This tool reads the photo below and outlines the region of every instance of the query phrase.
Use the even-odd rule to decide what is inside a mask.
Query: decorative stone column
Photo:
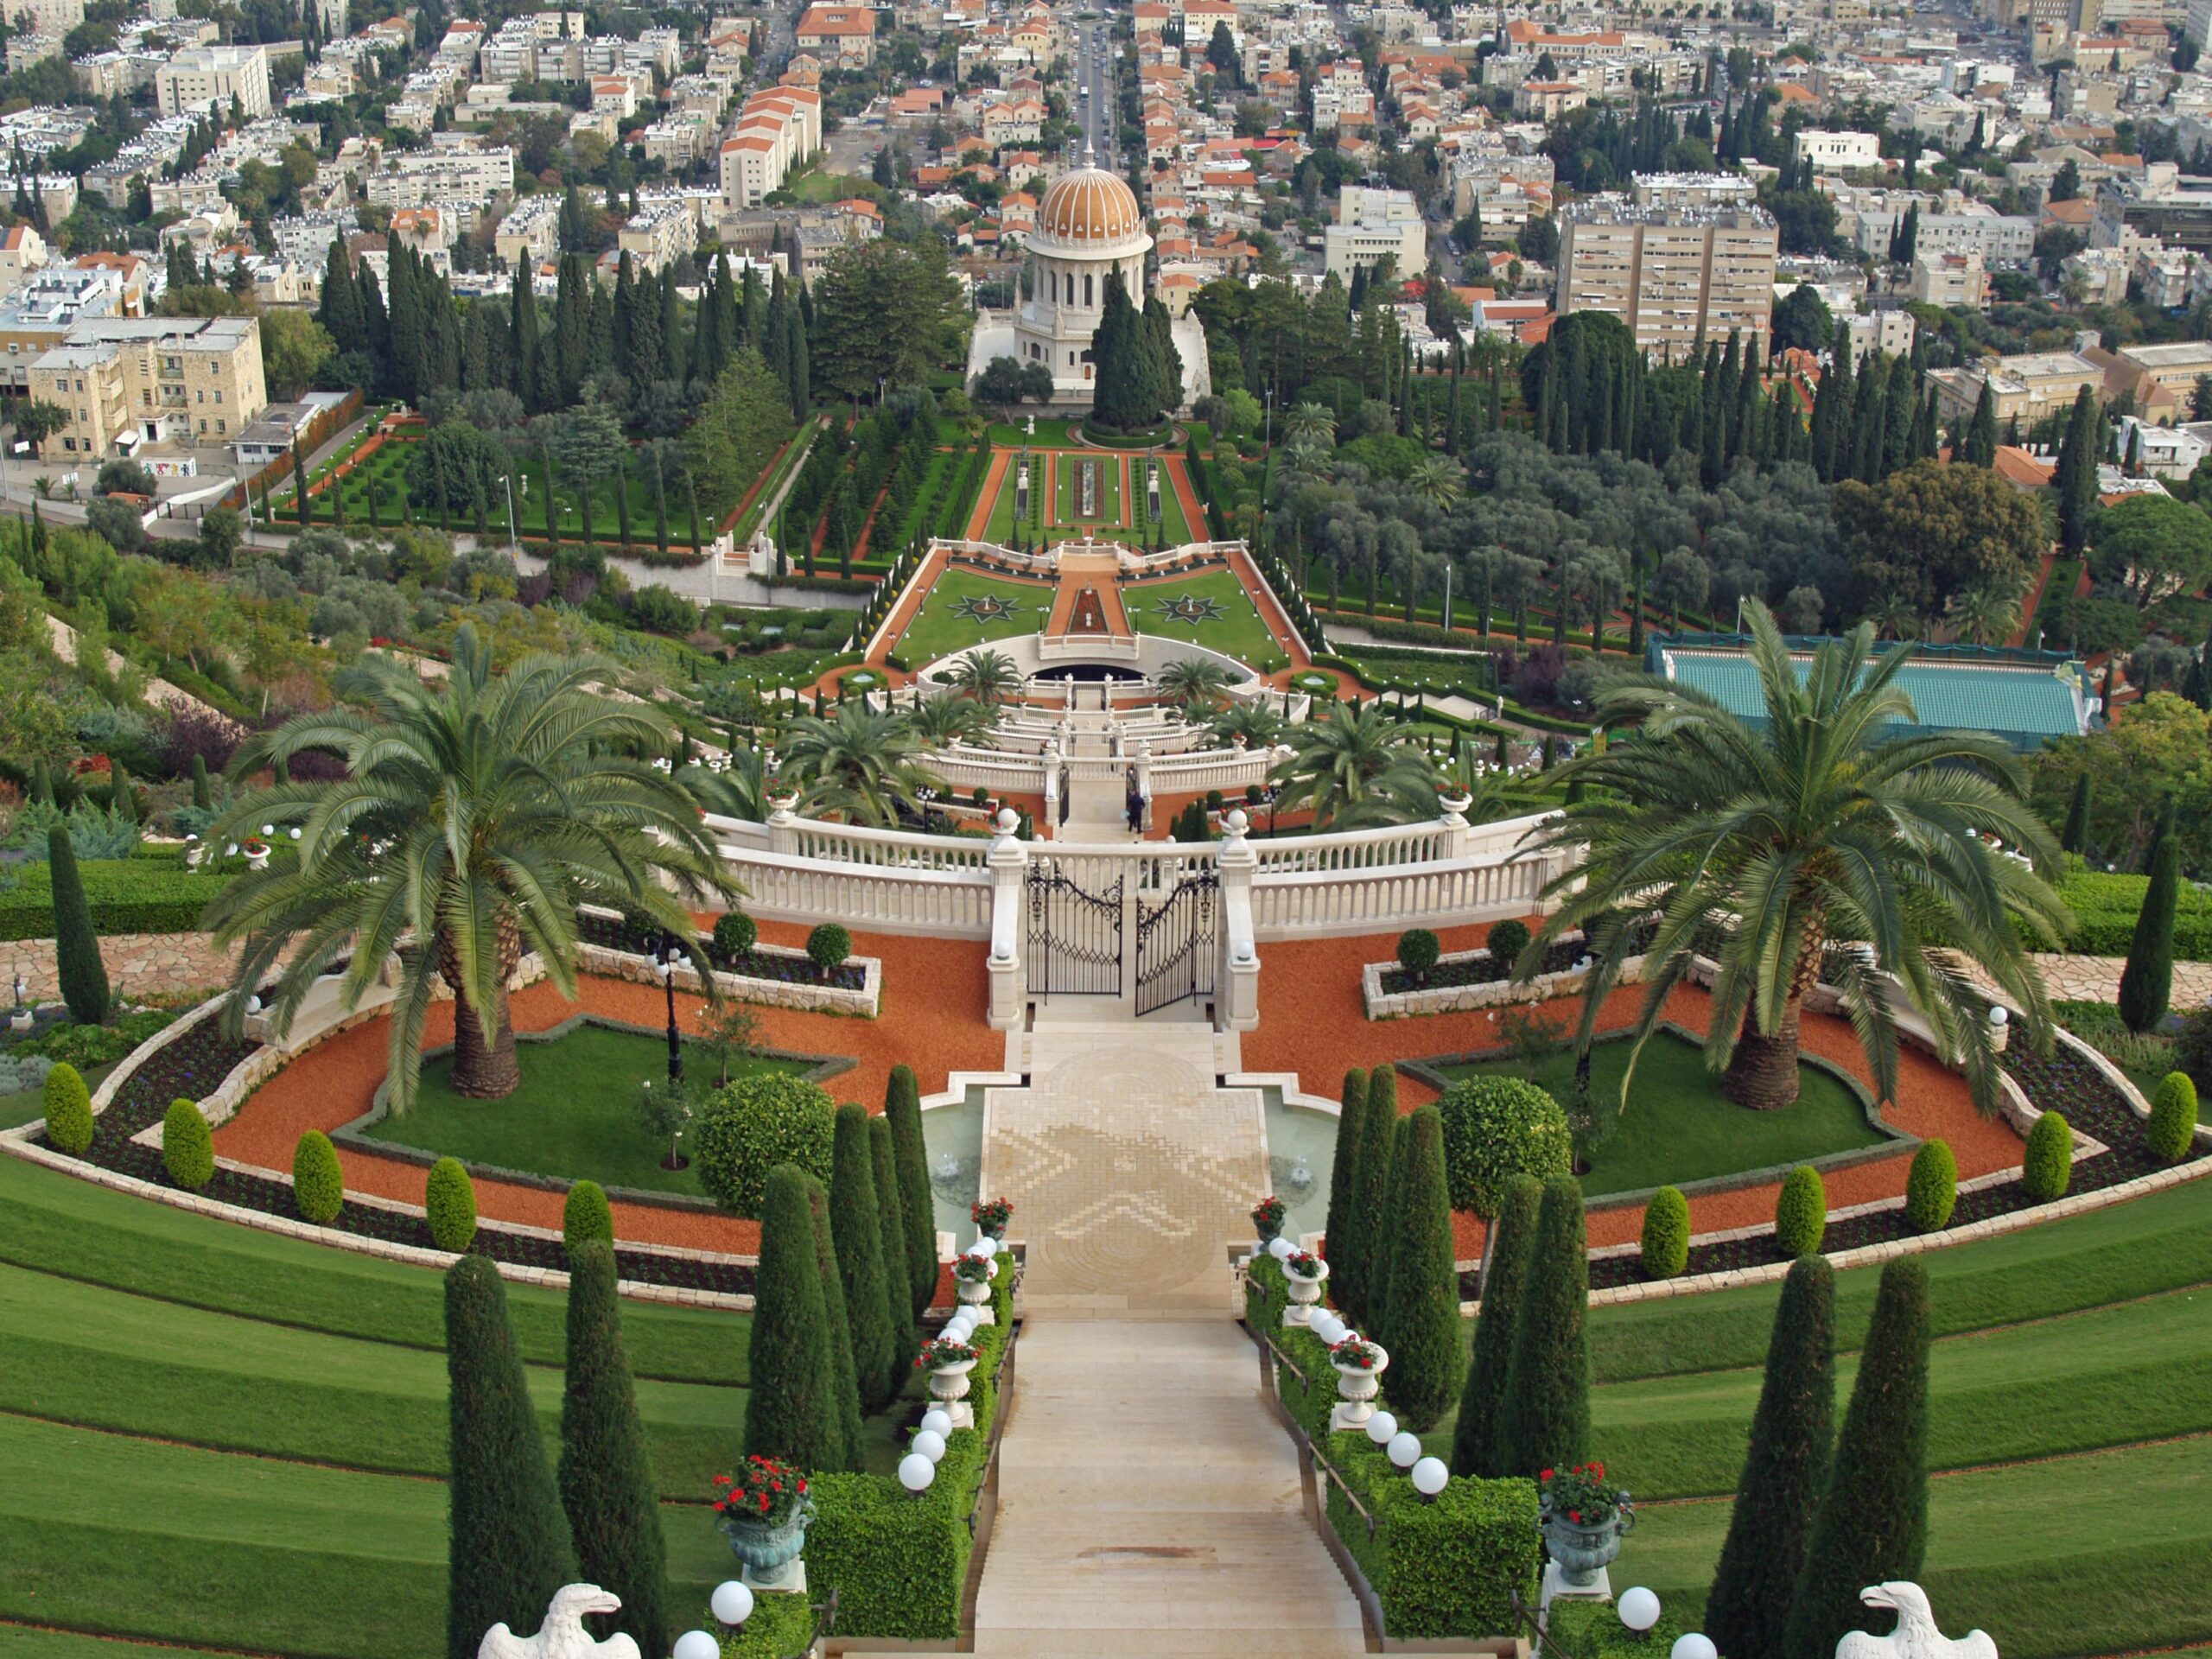
[[[1453,794],[1441,797],[1443,816],[1440,822],[1445,833],[1444,856],[1449,859],[1459,859],[1469,855],[1471,840],[1471,829],[1464,814],[1472,802],[1471,796]]]
[[[988,966],[989,983],[988,1023],[993,1029],[1008,1030],[1019,1027],[1024,1014],[1023,975],[1020,950],[1023,893],[1027,864],[1027,845],[1015,836],[1019,816],[1009,807],[998,813],[995,834],[986,859],[991,879],[991,931]]]
[[[1219,1023],[1228,1030],[1254,1030],[1259,1022],[1257,998],[1260,963],[1256,950],[1251,897],[1258,856],[1248,843],[1249,819],[1242,808],[1230,811],[1223,820],[1224,836],[1217,856],[1222,904],[1222,970],[1217,977],[1217,1002]]]
[[[772,850],[781,855],[796,856],[798,853],[797,819],[793,810],[797,797],[785,797],[772,798],[772,809],[767,823]]]

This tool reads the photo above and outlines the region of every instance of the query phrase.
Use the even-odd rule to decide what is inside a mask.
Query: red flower
[[[1540,1479],[1548,1481],[1554,1478],[1555,1471],[1551,1468],[1545,1468],[1541,1472]]]
[[[1578,1510],[1569,1510],[1569,1520],[1579,1524],[1581,1521],[1581,1513]]]

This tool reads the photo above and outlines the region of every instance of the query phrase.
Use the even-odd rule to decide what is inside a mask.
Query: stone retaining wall
[[[229,982],[235,953],[215,948],[210,936],[196,933],[109,935],[100,940],[101,953],[112,992],[126,1000],[137,1001],[154,995],[219,989]],[[0,992],[7,991],[9,980],[19,974],[28,982],[27,999],[33,1003],[59,1001],[60,995],[54,940],[48,938],[0,943]]]

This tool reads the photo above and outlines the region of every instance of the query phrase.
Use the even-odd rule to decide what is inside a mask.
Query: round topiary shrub
[[[702,1185],[721,1207],[739,1216],[759,1218],[768,1171],[779,1163],[793,1163],[826,1183],[830,1176],[835,1103],[818,1084],[787,1074],[766,1072],[739,1078],[715,1090],[700,1113],[692,1131],[693,1155]]]
[[[1939,1138],[1926,1141],[1916,1153],[1910,1169],[1906,1195],[1907,1217],[1916,1231],[1925,1233],[1938,1231],[1948,1224],[1956,1202],[1957,1168],[1955,1158],[1947,1143]]]
[[[1428,975],[1434,968],[1440,956],[1440,944],[1436,934],[1428,929],[1416,928],[1402,932],[1396,946],[1396,958],[1402,971],[1415,982],[1425,982]]]
[[[1486,946],[1494,960],[1509,969],[1529,944],[1531,935],[1527,925],[1516,920],[1509,919],[1494,924],[1490,929],[1486,939]]]
[[[333,1143],[323,1131],[310,1129],[302,1133],[296,1144],[293,1173],[296,1205],[303,1219],[318,1225],[327,1225],[337,1217],[343,1205],[343,1179],[340,1165]]]
[[[54,1065],[48,1074],[41,1089],[47,1136],[56,1148],[72,1156],[81,1156],[90,1146],[94,1127],[88,1089],[77,1068],[65,1063]]]
[[[207,1187],[215,1170],[211,1129],[195,1102],[181,1098],[173,1101],[164,1115],[162,1151],[164,1165],[173,1182],[187,1191],[198,1192]]]
[[[2022,1167],[2023,1185],[2031,1201],[2046,1204],[2064,1195],[2069,1183],[2072,1151],[2070,1125],[2063,1113],[2048,1110],[2036,1121],[2026,1141]]]
[[[852,940],[849,931],[841,925],[825,922],[810,931],[806,945],[807,954],[825,974],[836,969],[849,958],[852,951]]]
[[[1641,1238],[1642,1262],[1647,1275],[1655,1280],[1666,1280],[1681,1274],[1687,1265],[1690,1236],[1690,1216],[1686,1198],[1678,1188],[1669,1185],[1658,1188],[1646,1205]]]
[[[733,910],[723,913],[715,922],[712,937],[715,955],[725,960],[742,957],[754,949],[758,938],[758,927],[753,919],[741,911]]]
[[[2169,1073],[2154,1090],[2145,1132],[2145,1148],[2162,1163],[2177,1163],[2190,1153],[2199,1117],[2199,1099],[2197,1089],[2187,1073],[2177,1071]]]
[[[1452,1084],[1437,1103],[1443,1122],[1448,1195],[1452,1208],[1493,1219],[1510,1181],[1524,1173],[1541,1179],[1573,1173],[1572,1134],[1565,1111],[1549,1093],[1526,1079],[1484,1075]]]
[[[436,1248],[458,1254],[467,1250],[477,1230],[477,1211],[472,1180],[461,1161],[450,1156],[439,1159],[430,1170],[426,1185],[425,1204],[429,1230]]]
[[[595,1181],[585,1179],[575,1182],[568,1192],[563,1208],[563,1234],[565,1248],[571,1255],[587,1243],[613,1243],[613,1230],[610,1204],[604,1188]]]
[[[1783,1259],[1795,1259],[1819,1253],[1825,1232],[1827,1211],[1824,1185],[1816,1169],[1802,1165],[1792,1170],[1782,1186],[1776,1213],[1776,1245]]]

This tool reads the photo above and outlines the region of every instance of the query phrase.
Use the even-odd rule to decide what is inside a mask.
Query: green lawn
[[[1801,1095],[1796,1104],[1772,1112],[1752,1112],[1723,1099],[1699,1045],[1665,1031],[1644,1046],[1626,1108],[1611,1135],[1597,1150],[1581,1185],[1589,1198],[1799,1162],[1880,1143],[1886,1138],[1869,1124],[1858,1096],[1836,1076],[1811,1064],[1800,1065]],[[1592,1049],[1592,1093],[1600,1103],[1616,1102],[1630,1055],[1630,1043],[1615,1039]],[[1563,1100],[1573,1088],[1573,1057],[1564,1050],[1537,1065],[1532,1079]],[[1436,1067],[1446,1077],[1522,1073],[1517,1062],[1497,1060]]]
[[[179,1659],[221,1659],[209,1650],[163,1645],[156,1647],[122,1639],[79,1635],[19,1625],[0,1624],[0,1659],[152,1659],[152,1656],[163,1654],[177,1656]]]
[[[567,1179],[591,1179],[605,1185],[704,1197],[695,1170],[671,1171],[661,1166],[668,1144],[642,1128],[635,1114],[644,1081],[667,1089],[665,1039],[586,1023],[552,1041],[517,1044],[522,1081],[517,1091],[496,1103],[465,1097],[452,1091],[450,1054],[424,1065],[416,1106],[405,1116],[388,1115],[364,1127],[369,1138],[490,1166]],[[798,1073],[810,1069],[805,1061],[755,1058],[733,1068],[733,1075],[764,1071]],[[688,1065],[696,1072],[709,1062],[695,1046],[687,1045]]]
[[[895,648],[900,658],[916,669],[950,652],[981,643],[1040,631],[1048,619],[1056,590],[1048,584],[1001,580],[964,569],[944,571]],[[981,619],[959,614],[963,601],[996,601],[1011,607],[1007,614]]]
[[[1283,660],[1281,650],[1262,618],[1255,601],[1232,572],[1217,569],[1191,577],[1124,585],[1121,595],[1132,626],[1140,632],[1159,634],[1199,645],[1255,666]],[[1163,613],[1164,606],[1191,600],[1215,613],[1193,622],[1178,620]]]
[[[1079,527],[1112,528],[1118,526],[1122,513],[1122,457],[1114,454],[1088,454],[1071,453],[1056,456],[1054,468],[1056,482],[1054,505],[1055,524]],[[1098,474],[1097,512],[1085,518],[1079,511],[1078,475],[1085,461],[1096,462]]]
[[[986,526],[983,538],[1008,545],[1019,536],[1033,540],[1082,533],[1096,538],[1148,545],[1159,537],[1159,528],[1144,520],[1143,456],[1078,449],[1061,449],[1056,454],[1056,486],[1049,494],[1044,491],[1045,451],[1033,448],[1030,453],[1038,504],[1027,518],[1017,523],[1015,512],[1020,441],[1019,436],[997,441],[1016,452],[1001,481]],[[1100,520],[1079,521],[1075,514],[1074,463],[1088,455],[1103,461]],[[1191,540],[1191,532],[1172,482],[1162,467],[1161,498],[1166,543],[1172,547]],[[1128,529],[1119,525],[1122,467],[1126,459],[1129,488],[1135,493],[1137,524]],[[1039,442],[1045,441],[1047,423],[1039,422]]]

